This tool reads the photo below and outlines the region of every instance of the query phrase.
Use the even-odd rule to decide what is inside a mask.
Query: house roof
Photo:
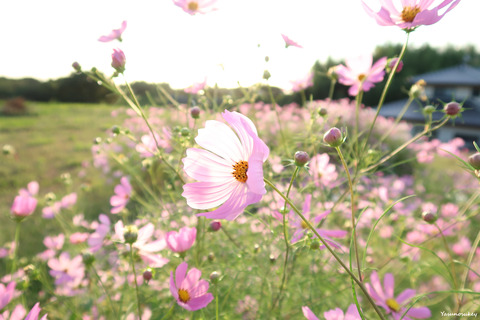
[[[415,76],[412,79],[412,83],[422,79],[426,81],[428,85],[461,85],[480,86],[480,68],[477,68],[464,64],[436,71]]]
[[[480,128],[480,101],[472,99],[467,99],[463,105],[463,112],[461,113],[461,117],[455,118],[455,126],[462,127],[471,127]],[[423,109],[426,104],[418,101],[413,101],[409,108],[401,120],[412,122],[418,122],[425,123],[425,118],[422,112]],[[386,103],[381,109],[379,114],[385,117],[391,117],[396,118],[408,100],[404,99],[388,103]],[[443,104],[438,100],[431,105],[435,105],[438,111],[433,113],[433,120],[436,121],[442,119],[445,114],[443,112]],[[451,101],[451,97],[444,99],[440,98],[442,101],[449,102]]]

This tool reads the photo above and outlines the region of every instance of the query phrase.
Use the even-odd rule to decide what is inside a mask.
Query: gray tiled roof
[[[412,79],[412,83],[424,78],[428,85],[463,85],[480,86],[480,68],[472,67],[465,64],[440,70],[415,76]]]

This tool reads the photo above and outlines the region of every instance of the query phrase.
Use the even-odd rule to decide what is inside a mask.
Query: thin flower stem
[[[297,207],[293,204],[289,198],[288,198],[277,188],[268,179],[264,178],[264,182],[268,185],[275,191],[291,206],[294,211],[305,223],[312,232],[313,232],[335,259],[341,266],[357,284],[365,295],[372,306],[378,315],[380,319],[385,320],[385,318],[380,310],[375,303],[364,285],[350,270],[335,252],[330,246],[316,230],[313,226],[304,216]]]
[[[373,130],[374,125],[382,107],[388,90],[392,82],[392,80],[400,63],[404,56],[408,45],[409,37],[410,33],[407,32],[407,37],[405,42],[402,48],[397,61],[395,65],[392,69],[390,73],[382,93],[379,102],[377,106],[377,110],[365,140],[365,143],[363,149],[364,151]]]
[[[459,290],[457,277],[456,274],[456,270],[454,261],[452,253],[448,245],[448,243],[441,229],[435,221],[434,225],[438,230],[441,237],[446,250],[449,256],[451,264],[452,272],[452,276],[454,283],[454,288],[455,290]],[[460,301],[458,293],[455,293],[455,294],[457,306],[457,309],[460,304]]]
[[[11,281],[13,281],[13,275],[16,269],[17,259],[18,249],[19,245],[20,227],[21,221],[16,221],[15,235],[14,238],[14,248],[12,261],[11,272]]]
[[[337,82],[336,79],[332,79],[330,85],[328,98],[330,102],[333,98],[334,91],[336,83]]]
[[[162,320],[166,319],[170,316],[174,309],[175,305],[174,303],[172,306],[167,312],[160,320]]]
[[[376,146],[380,145],[392,132],[397,126],[410,106],[413,101],[413,98],[411,97],[410,96],[408,100],[401,111],[398,115],[394,123],[389,129],[380,139],[377,143]]]
[[[479,231],[470,250],[469,254],[467,258],[466,264],[468,267],[464,272],[462,276],[462,284],[461,289],[465,291],[465,285],[466,285],[471,264],[475,255],[476,249],[478,246],[480,242],[480,231]],[[460,303],[457,310],[457,313],[460,313],[461,307],[463,306],[463,302],[464,294],[462,294],[460,301]]]
[[[282,294],[286,283],[287,273],[287,268],[290,249],[290,244],[288,238],[288,229],[287,210],[287,203],[286,200],[282,209],[283,221],[283,228],[284,238],[286,249],[285,258],[283,268],[283,273],[280,287],[277,296],[272,304],[271,310],[274,309]],[[299,166],[296,166],[291,178],[287,191],[286,196],[288,198],[294,181],[299,170]]]
[[[355,254],[358,272],[359,280],[363,282],[361,271],[360,259],[359,258],[357,240],[356,230],[355,215],[355,203],[354,198],[353,185],[350,173],[340,147],[336,147],[337,153],[338,153],[343,166],[347,176],[349,187],[351,203],[351,215],[352,231],[353,243]]]
[[[219,298],[217,284],[214,285],[215,291],[215,298],[216,302],[215,304],[216,316],[216,320],[219,320]]]
[[[245,251],[233,238],[226,230],[223,225],[220,229],[227,237],[237,248],[243,252],[245,252]]]
[[[139,320],[143,319],[142,318],[141,308],[140,303],[139,292],[137,279],[135,267],[134,263],[133,246],[134,245],[130,244],[130,257],[133,275],[134,275],[134,279],[136,295],[137,305],[137,309]]]
[[[359,140],[359,128],[360,126],[359,115],[361,103],[363,99],[363,90],[360,90],[356,97],[355,114],[355,119],[354,136],[354,140],[358,142]],[[357,156],[358,156],[359,148],[359,144],[355,142],[355,147]]]
[[[429,130],[429,126],[426,126],[424,130],[403,144],[396,149],[387,156],[386,156],[381,160],[375,164],[361,170],[361,173],[365,173],[379,166],[387,161],[393,157],[398,153],[407,147],[407,146],[416,141],[422,137],[429,132],[432,132],[438,129],[443,126],[447,121],[448,123],[449,118],[447,117],[440,123],[436,126],[430,129]]]
[[[103,290],[108,300],[110,307],[111,308],[115,318],[117,319],[118,317],[117,313],[113,305],[111,298],[106,289],[103,282],[96,271],[95,267],[92,265],[90,267],[96,277],[98,282]]]

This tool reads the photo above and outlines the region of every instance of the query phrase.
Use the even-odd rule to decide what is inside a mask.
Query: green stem
[[[16,221],[16,226],[14,240],[14,249],[12,261],[11,274],[11,281],[13,281],[13,275],[16,269],[17,260],[17,256],[19,244],[20,228],[21,221]]]
[[[399,122],[400,122],[404,115],[407,111],[409,107],[413,101],[413,98],[411,97],[410,96],[407,102],[401,111],[398,115],[394,123],[389,129],[380,139],[377,143],[376,146],[380,145],[391,133],[397,126]]]
[[[346,173],[349,186],[350,197],[351,201],[351,217],[352,231],[353,242],[356,260],[358,272],[359,280],[363,282],[361,271],[360,259],[359,258],[357,240],[356,230],[355,215],[355,205],[354,198],[353,185],[350,173],[340,147],[336,147],[337,153],[338,153],[343,166]]]
[[[363,90],[360,90],[356,97],[355,114],[355,118],[354,137],[354,141],[359,141],[359,134],[360,128],[359,130],[360,125],[359,120],[359,116],[361,103],[363,99]],[[358,147],[358,143],[355,143],[355,147],[357,155],[359,150]]]
[[[111,298],[106,289],[103,282],[96,271],[96,270],[93,266],[90,267],[97,279],[106,296],[109,303],[111,309],[116,319],[119,318],[113,305]]]
[[[133,249],[133,245],[131,243],[130,246],[130,257],[133,275],[134,275],[134,279],[136,295],[137,305],[137,309],[139,320],[143,319],[142,318],[141,308],[140,303],[139,292],[137,279],[134,261]]]
[[[330,84],[329,93],[328,97],[330,101],[334,98],[333,97],[335,86],[337,81],[334,79],[332,79]]]
[[[219,298],[217,284],[214,285],[215,291],[215,298],[216,302],[215,304],[216,316],[216,320],[219,320]]]
[[[390,73],[387,81],[380,98],[374,118],[370,126],[370,128],[366,137],[365,143],[363,149],[364,150],[367,144],[373,130],[374,125],[382,107],[388,90],[390,86],[397,69],[405,54],[407,47],[410,33],[407,33],[407,37],[405,42],[400,53],[397,61],[395,65],[392,69]]]
[[[334,258],[357,284],[365,295],[372,306],[380,318],[380,319],[385,320],[385,318],[380,310],[372,299],[363,283],[355,276],[340,258],[330,246],[316,230],[312,225],[292,202],[289,198],[288,198],[269,181],[268,179],[264,178],[264,182],[268,185],[275,191],[291,206],[294,211],[305,223],[308,227],[317,237],[331,254]]]
[[[222,225],[220,229],[227,237],[237,248],[243,252],[245,252],[243,248],[239,245],[227,231],[223,225]]]
[[[283,268],[283,273],[278,295],[275,299],[272,304],[271,310],[274,309],[282,294],[286,283],[286,278],[288,261],[290,249],[290,246],[288,238],[288,222],[286,218],[287,216],[287,203],[286,200],[282,209],[283,221],[283,228],[284,238],[286,249],[285,258]],[[299,169],[297,165],[291,178],[287,191],[286,196],[288,198],[294,181]]]
[[[467,258],[466,264],[469,268],[466,269],[463,274],[462,279],[462,284],[461,289],[464,290],[466,285],[471,264],[475,255],[476,249],[478,246],[480,242],[480,231],[479,231],[473,244],[470,250],[469,254]],[[463,295],[462,293],[459,306],[456,313],[460,313],[461,308],[463,304],[464,293]]]
[[[174,309],[175,305],[174,303],[172,306],[167,312],[160,320],[164,320],[165,319],[169,316],[170,316]]]

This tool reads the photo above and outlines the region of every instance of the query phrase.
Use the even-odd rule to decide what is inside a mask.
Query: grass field
[[[80,197],[85,191],[74,190],[64,184],[61,175],[68,172],[74,181],[73,185],[85,184],[90,193],[104,200],[103,195],[108,198],[110,190],[103,192],[99,189],[101,180],[89,180],[99,175],[89,175],[81,182],[78,174],[82,168],[82,162],[92,160],[91,147],[96,136],[105,136],[105,131],[121,120],[111,117],[111,113],[116,107],[107,105],[93,104],[37,103],[31,102],[29,105],[30,114],[26,116],[0,116],[0,146],[9,145],[13,146],[16,151],[15,155],[1,156],[0,181],[0,244],[13,240],[14,224],[10,219],[10,207],[16,194],[20,188],[24,188],[29,182],[35,180],[40,183],[40,195],[44,195],[49,192],[60,193],[59,198],[68,192],[78,192]],[[30,243],[24,243],[20,248],[20,255],[38,251],[42,244],[40,240],[45,232],[45,228],[55,228],[57,224],[49,224],[50,220],[36,219],[27,219],[24,223],[23,232],[30,233],[30,237],[23,238]],[[37,209],[37,214],[41,216],[41,205]]]

